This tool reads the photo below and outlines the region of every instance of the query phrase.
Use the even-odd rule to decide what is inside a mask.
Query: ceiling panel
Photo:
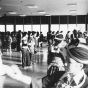
[[[6,14],[9,15],[11,14],[8,14],[8,11],[14,11],[18,13],[15,15],[24,14],[29,16],[32,15],[43,15],[47,14],[54,15],[71,15],[70,9],[71,10],[77,10],[77,13],[75,14],[80,15],[86,15],[88,12],[88,0],[0,0],[0,7],[2,7],[2,9],[0,11],[0,15]],[[77,4],[76,8],[68,8],[67,4],[68,5],[69,4]],[[32,8],[27,8],[26,4],[27,5],[35,5],[39,8],[34,8],[30,9]],[[43,14],[38,13],[38,11],[42,11],[41,10],[46,12],[47,13]]]

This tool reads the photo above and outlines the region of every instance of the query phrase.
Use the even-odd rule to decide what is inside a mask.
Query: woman
[[[30,66],[31,64],[29,52],[28,47],[28,35],[25,31],[23,34],[22,41],[22,67],[25,68]]]
[[[58,85],[54,88],[88,88],[88,78],[86,74],[85,73],[85,67],[88,63],[88,47],[86,45],[80,44],[76,47],[77,46],[71,46],[67,48],[67,59],[66,57],[67,64],[66,69],[66,73],[62,76],[57,84]]]

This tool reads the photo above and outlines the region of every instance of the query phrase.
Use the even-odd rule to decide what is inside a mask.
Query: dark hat
[[[76,47],[77,46],[71,46],[67,48],[67,53],[71,58],[80,63],[84,64],[88,64],[88,46],[84,45],[85,44],[80,44]]]
[[[55,40],[63,40],[63,34],[59,34],[55,36]]]

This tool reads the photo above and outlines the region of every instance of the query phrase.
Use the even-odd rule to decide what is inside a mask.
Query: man
[[[85,70],[85,65],[87,65],[88,63],[88,47],[86,45],[80,44],[76,47],[77,46],[71,46],[67,48],[67,59],[66,57],[67,64],[66,69],[66,73],[62,76],[57,84],[58,85],[54,88],[88,88],[88,79],[86,74],[85,73],[84,68]]]

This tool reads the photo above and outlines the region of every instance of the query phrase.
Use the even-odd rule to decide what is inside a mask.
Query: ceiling
[[[23,14],[29,16],[33,16],[31,15],[36,16],[34,15],[38,16],[45,15],[45,14],[56,15],[71,15],[70,9],[71,10],[76,10],[76,14],[74,15],[87,15],[88,11],[88,0],[0,0],[0,7],[3,9],[0,9],[0,15],[2,15],[6,14],[8,17],[8,15],[15,16],[15,15],[17,16]],[[36,8],[28,8],[27,5],[35,5],[38,7]],[[76,4],[76,6],[74,7],[69,8],[67,5],[69,4]],[[18,13],[16,14],[11,14],[7,13],[10,11],[14,11]],[[37,12],[39,11],[44,11],[46,12],[41,14]]]

